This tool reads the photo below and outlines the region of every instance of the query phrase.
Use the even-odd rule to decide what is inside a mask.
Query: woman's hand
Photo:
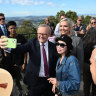
[[[53,85],[52,88],[52,92],[55,93],[55,87],[57,86]]]
[[[48,78],[49,82],[50,83],[51,83],[57,87],[59,86],[59,83],[56,78]]]

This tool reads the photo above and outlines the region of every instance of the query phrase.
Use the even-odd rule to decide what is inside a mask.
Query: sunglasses
[[[5,20],[5,18],[0,18],[0,22],[2,20]]]
[[[79,20],[77,21],[81,21],[83,20]]]
[[[59,47],[64,48],[66,46],[68,46],[62,43],[58,43],[58,42],[54,44],[57,46],[61,46]]]
[[[92,22],[91,24],[96,24],[96,22]]]

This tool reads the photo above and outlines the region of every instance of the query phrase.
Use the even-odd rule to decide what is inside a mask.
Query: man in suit
[[[56,48],[54,44],[48,41],[48,38],[50,34],[51,30],[49,26],[45,24],[41,24],[38,28],[37,33],[37,38],[30,39],[28,42],[23,45],[19,46],[14,50],[10,51],[14,54],[15,52],[15,54],[20,53],[18,54],[23,53],[29,52],[29,61],[26,69],[24,81],[29,87],[30,96],[53,96],[54,94],[52,92],[52,86],[48,81],[47,79],[50,77],[55,77],[55,69],[57,60],[57,56],[55,55],[57,55]],[[47,66],[48,70],[47,71],[47,76],[46,73],[45,69],[44,65],[45,67],[45,63],[44,59],[45,60],[43,55],[44,55],[43,51],[43,47],[44,47],[46,54],[47,62]],[[4,42],[4,39],[0,39],[0,44],[1,48],[2,48],[4,43],[1,42]]]
[[[5,17],[3,13],[0,13],[0,37],[3,35],[8,36],[9,34],[9,33],[5,24]]]

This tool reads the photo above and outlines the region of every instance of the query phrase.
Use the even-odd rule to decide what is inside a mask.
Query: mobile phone
[[[16,48],[17,44],[17,39],[11,38],[3,38],[8,40],[7,41],[6,43],[8,44],[3,47],[12,48]]]

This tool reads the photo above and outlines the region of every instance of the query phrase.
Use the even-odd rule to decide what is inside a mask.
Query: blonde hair
[[[75,33],[73,29],[72,22],[72,20],[68,18],[65,18],[63,19],[58,23],[64,22],[68,22],[68,23],[70,30],[70,36],[73,35],[75,35]],[[59,33],[61,36],[60,30]],[[60,28],[60,24],[59,24],[59,28]]]

